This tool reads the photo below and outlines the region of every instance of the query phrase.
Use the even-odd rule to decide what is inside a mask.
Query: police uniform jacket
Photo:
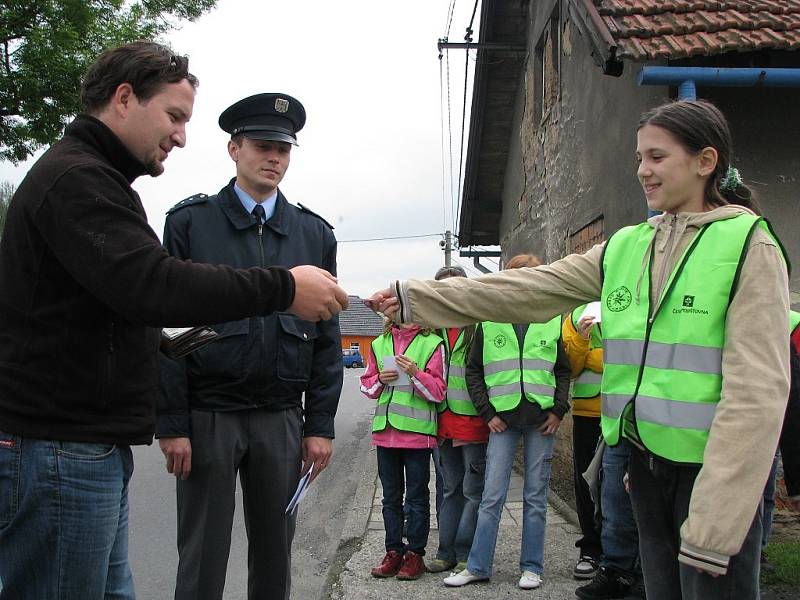
[[[177,361],[161,356],[161,392],[157,410],[156,437],[190,436],[190,409],[217,411],[241,410],[262,407],[276,411],[299,405],[305,392],[304,436],[334,437],[334,418],[342,385],[343,375],[338,317],[316,323],[303,320],[287,312],[278,312],[271,315],[213,324],[220,338]],[[290,205],[279,190],[274,214],[263,226],[259,237],[257,220],[244,209],[234,189],[234,179],[215,196],[196,195],[181,202],[168,211],[163,242],[170,254],[196,262],[231,265],[235,267],[315,265],[336,274],[336,241],[329,224],[309,210]]]

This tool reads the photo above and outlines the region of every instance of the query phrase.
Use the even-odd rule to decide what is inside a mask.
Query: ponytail
[[[705,202],[712,207],[733,204],[745,207],[758,215],[763,215],[756,193],[743,182],[738,169],[732,166],[724,167],[718,163],[717,168],[707,184],[705,196]]]

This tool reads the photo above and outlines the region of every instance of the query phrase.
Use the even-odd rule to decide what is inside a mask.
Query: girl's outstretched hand
[[[396,355],[396,361],[399,368],[400,368],[411,377],[415,375],[419,369],[414,361],[403,355]]]
[[[395,316],[399,309],[399,302],[395,296],[391,287],[372,294],[369,298],[364,300],[364,304],[375,312],[380,312],[390,319]]]

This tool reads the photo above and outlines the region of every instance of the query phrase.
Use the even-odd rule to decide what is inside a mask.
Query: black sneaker
[[[584,586],[577,588],[575,593],[577,597],[586,600],[624,599],[633,586],[632,578],[622,574],[600,567],[592,582]]]

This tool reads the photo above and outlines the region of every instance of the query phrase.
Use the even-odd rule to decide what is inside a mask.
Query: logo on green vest
[[[506,336],[503,334],[499,334],[494,338],[493,343],[496,348],[501,348],[505,346],[507,341]]]
[[[611,292],[608,296],[606,302],[608,309],[613,312],[619,312],[624,310],[630,306],[632,299],[632,295],[629,289],[625,286],[620,286]]]
[[[708,315],[710,311],[700,306],[695,306],[696,295],[684,295],[683,297],[681,306],[672,308],[672,314],[679,314]]]

